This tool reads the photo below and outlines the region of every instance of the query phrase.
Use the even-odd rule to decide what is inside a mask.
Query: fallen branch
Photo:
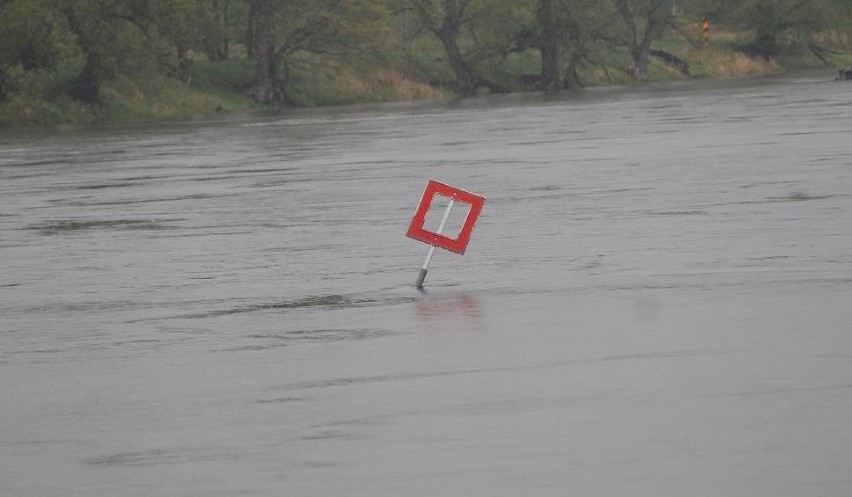
[[[831,65],[827,59],[826,55],[839,55],[841,52],[834,51],[829,49],[814,42],[808,43],[808,47],[812,54],[819,59],[826,65]]]
[[[691,77],[688,63],[682,59],[674,55],[664,51],[652,49],[649,54],[662,60],[666,63],[674,67],[687,77]]]

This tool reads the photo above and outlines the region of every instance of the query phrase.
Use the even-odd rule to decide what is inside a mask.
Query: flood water
[[[209,120],[47,131],[0,130],[0,496],[566,496],[835,496],[852,494],[852,86],[819,73],[756,80],[714,81],[586,90],[578,94],[501,96],[459,101],[296,111],[272,117],[224,116]],[[422,293],[412,286],[429,247],[404,235],[427,181],[433,178],[488,197],[465,256],[437,250]]]

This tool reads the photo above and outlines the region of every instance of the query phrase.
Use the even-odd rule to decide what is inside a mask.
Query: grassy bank
[[[0,126],[104,123],[181,118],[218,113],[255,111],[263,108],[248,97],[254,69],[246,59],[232,59],[219,62],[196,60],[191,63],[188,80],[182,82],[164,77],[123,77],[102,86],[100,107],[86,106],[66,97],[47,100],[37,92],[24,91],[7,96],[0,104]],[[441,47],[426,40],[411,48],[407,60],[392,67],[349,63],[343,60],[304,53],[293,57],[288,63],[288,79],[284,89],[289,103],[294,106],[309,107],[378,102],[450,98],[454,95],[448,88],[453,76],[443,61]],[[685,64],[687,70],[659,56],[652,57],[648,75],[648,82],[657,82],[698,78],[746,77],[776,74],[791,70],[846,66],[852,63],[852,55],[833,53],[824,61],[806,52],[770,60],[746,55],[742,50],[751,34],[732,31],[716,30],[708,46],[684,33],[671,32],[653,45],[654,49],[677,58]],[[585,86],[632,83],[625,69],[627,53],[608,54],[601,64],[584,66],[579,75]],[[524,89],[515,82],[535,77],[540,66],[537,50],[528,50],[522,53],[510,54],[490,77],[509,82],[508,88],[519,91]],[[700,33],[697,25],[688,27],[693,33]]]
[[[0,104],[0,125],[86,124],[179,118],[222,112],[232,112],[259,109],[258,105],[240,92],[221,88],[199,88],[170,79],[157,77],[149,80],[123,78],[109,83],[101,89],[101,106],[87,106],[67,98],[48,101],[31,95],[15,95]]]

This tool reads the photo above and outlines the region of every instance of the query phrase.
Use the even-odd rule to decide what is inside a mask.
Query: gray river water
[[[852,86],[820,73],[754,80],[692,82],[641,87],[593,89],[559,96],[519,95],[458,101],[299,111],[276,116],[225,116],[209,120],[47,131],[0,130],[0,496],[566,496],[838,496],[852,493]],[[429,246],[404,236],[426,182],[430,177],[488,197],[465,256],[439,250],[432,259],[424,293],[412,287]]]

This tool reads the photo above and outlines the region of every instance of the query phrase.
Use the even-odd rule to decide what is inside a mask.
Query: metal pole
[[[428,270],[428,266],[435,250],[435,246],[433,244],[430,248],[424,263],[420,271],[415,285],[418,289],[422,288]],[[441,235],[449,216],[454,203],[454,199],[450,199],[436,233]]]

